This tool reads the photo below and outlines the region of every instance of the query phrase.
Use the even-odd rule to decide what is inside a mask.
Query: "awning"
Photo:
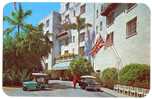
[[[64,70],[68,69],[68,68],[70,64],[69,60],[68,62],[65,62],[57,63],[53,66],[53,70]]]

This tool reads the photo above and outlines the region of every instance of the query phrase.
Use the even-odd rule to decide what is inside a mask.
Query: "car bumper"
[[[87,90],[91,90],[100,91],[100,87],[92,86],[86,86],[85,90],[86,89]]]

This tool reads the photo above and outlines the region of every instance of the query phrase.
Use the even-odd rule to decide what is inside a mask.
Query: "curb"
[[[101,90],[116,97],[129,97],[127,96],[116,92],[116,91],[106,88],[101,87]]]

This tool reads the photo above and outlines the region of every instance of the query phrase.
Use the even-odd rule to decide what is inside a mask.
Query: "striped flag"
[[[94,57],[100,49],[104,46],[104,42],[102,37],[101,36],[100,34],[99,37],[98,37],[96,42],[92,49],[91,50],[90,55],[92,55]]]

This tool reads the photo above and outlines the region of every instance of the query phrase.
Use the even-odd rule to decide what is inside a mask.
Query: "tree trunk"
[[[18,35],[19,37],[20,29],[20,25],[17,26],[18,32],[17,36]]]
[[[78,29],[78,56],[80,57],[81,56],[80,53],[80,31]]]

